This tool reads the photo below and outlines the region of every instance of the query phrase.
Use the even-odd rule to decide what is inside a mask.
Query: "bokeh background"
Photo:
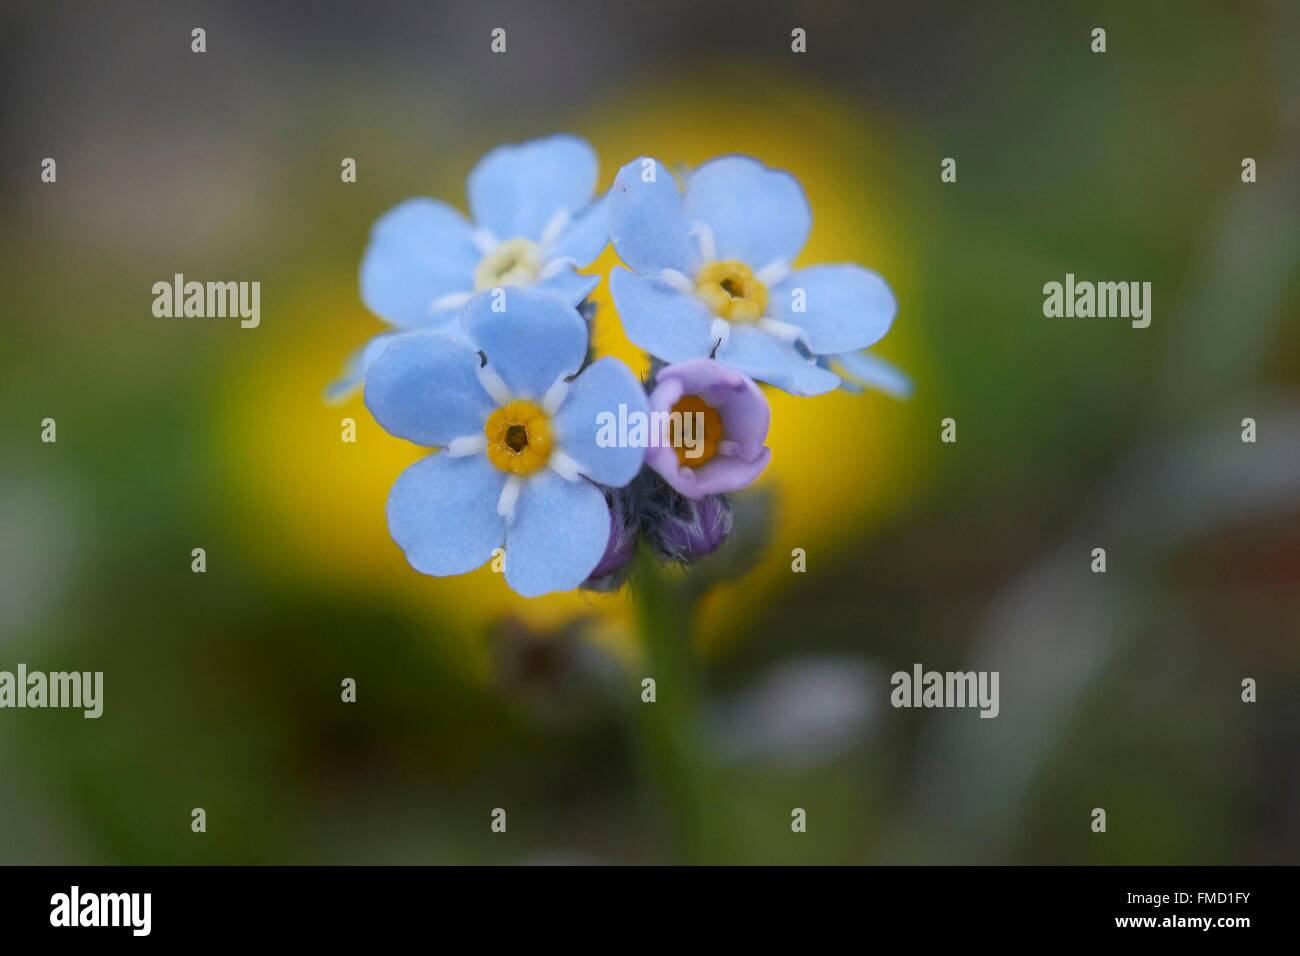
[[[1300,861],[1300,13],[1293,3],[538,3],[22,3],[0,11],[4,226],[0,234],[0,668],[104,670],[105,716],[92,722],[71,711],[0,711],[0,863],[292,863],[781,862],[1292,863]],[[411,572],[385,530],[382,507],[393,478],[419,451],[382,433],[359,401],[331,408],[321,394],[349,354],[384,325],[358,302],[357,267],[373,220],[404,197],[430,194],[463,206],[465,174],[489,147],[562,130],[588,137],[600,153],[602,189],[620,164],[644,152],[676,165],[743,151],[802,180],[815,214],[804,262],[858,261],[884,274],[902,303],[895,327],[875,351],[909,371],[916,396],[774,397],[773,465],[757,491],[773,517],[744,577],[714,586],[683,636],[698,654],[698,701],[685,728],[697,818],[685,820],[637,685],[646,672],[627,595],[519,599],[490,571],[439,581]],[[1001,715],[891,709],[889,674],[912,667],[1001,671]],[[152,317],[152,284],[175,274],[262,283],[262,325]],[[1153,324],[1043,318],[1041,287],[1065,276],[1153,283]],[[638,363],[601,288],[598,346]],[[1089,573],[1091,548],[1108,549],[1108,574]],[[939,420],[957,419],[958,443],[940,444]],[[1108,53],[1089,52],[1092,27],[1108,29]],[[489,832],[494,807],[508,810],[508,836]],[[939,161],[957,158],[958,183],[940,183]],[[507,29],[507,54],[489,53],[489,31]],[[1107,808],[1108,833],[1090,832],[1091,808]],[[191,808],[206,808],[208,833],[190,833]],[[43,157],[57,158],[58,183],[40,183]],[[358,182],[340,183],[341,158],[357,159]],[[358,443],[340,441],[341,418],[357,419]],[[1258,160],[1259,182],[1240,182],[1244,156]],[[189,51],[193,27],[207,29],[207,54]],[[808,53],[790,52],[792,28],[807,29]],[[358,703],[340,702],[342,678],[358,681]],[[208,572],[190,573],[193,547],[207,549]],[[807,809],[808,833],[791,833],[792,808]],[[58,443],[40,443],[44,417],[57,419]],[[1258,420],[1258,443],[1239,440],[1245,416]],[[1258,681],[1258,703],[1240,701],[1242,678]],[[794,547],[807,550],[807,573],[790,573]]]

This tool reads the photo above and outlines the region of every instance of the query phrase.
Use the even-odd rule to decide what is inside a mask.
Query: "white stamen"
[[[729,341],[730,329],[730,323],[723,319],[715,317],[712,321],[710,327],[710,342],[718,341],[717,348],[721,349],[727,345]]]
[[[566,398],[569,388],[569,384],[564,377],[560,377],[547,389],[542,399],[542,409],[549,415],[554,415],[558,410]]]
[[[763,318],[758,321],[758,327],[784,342],[792,344],[796,342],[802,343],[805,347],[809,346],[806,330],[796,325],[769,318]]]
[[[430,303],[428,311],[434,313],[450,310],[458,309],[467,303],[474,293],[468,291],[444,294]]]
[[[582,475],[582,465],[570,456],[561,450],[553,450],[548,463],[549,467],[567,481],[577,481]]]
[[[506,384],[490,365],[485,365],[477,369],[478,379],[486,391],[499,406],[503,406],[509,403],[513,397],[509,388]]]
[[[472,234],[472,241],[481,254],[486,255],[492,252],[499,243],[497,238],[492,231],[484,227],[480,227],[475,229]]]
[[[738,454],[740,450],[740,444],[732,440],[723,439],[718,442],[717,451],[721,455],[730,457]]]
[[[482,434],[456,437],[445,446],[445,453],[451,457],[462,457],[486,451],[487,443],[486,436]]]
[[[504,518],[508,523],[513,520],[515,507],[522,489],[523,481],[517,476],[512,475],[506,479],[501,491],[497,505],[497,514]]]
[[[550,279],[567,269],[571,268],[576,269],[579,265],[576,260],[571,257],[557,257],[548,261],[543,267],[538,274],[538,281],[545,281]]]
[[[766,286],[770,286],[778,283],[785,279],[791,272],[790,266],[786,259],[780,258],[762,267],[756,274],[756,278]]]
[[[570,213],[566,210],[561,209],[556,212],[545,225],[540,236],[540,243],[544,247],[548,246],[559,237],[570,221]]]
[[[709,262],[716,260],[716,245],[714,233],[708,225],[696,220],[692,225],[689,234],[696,239],[700,255],[704,261]]]
[[[660,279],[664,282],[680,292],[690,294],[694,292],[694,285],[686,275],[676,269],[664,268],[660,274]]]

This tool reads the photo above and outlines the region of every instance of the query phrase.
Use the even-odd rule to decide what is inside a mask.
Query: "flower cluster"
[[[751,158],[730,155],[703,164],[680,185],[657,160],[644,156],[622,167],[607,195],[596,196],[597,162],[589,145],[571,136],[557,136],[491,151],[474,169],[467,184],[472,223],[446,203],[424,198],[406,201],[377,220],[361,266],[361,295],[367,306],[396,328],[363,347],[330,393],[344,396],[363,381],[367,407],[389,433],[437,451],[400,474],[386,508],[390,532],[416,571],[441,577],[474,570],[504,548],[506,581],[521,595],[532,596],[579,587],[613,588],[641,542],[666,560],[689,564],[719,548],[732,530],[732,510],[726,496],[751,484],[768,465],[769,405],[758,382],[801,396],[871,386],[903,395],[909,387],[903,375],[863,350],[885,335],[897,310],[893,295],[879,275],[855,265],[792,266],[808,235],[812,216],[798,181]],[[653,357],[651,379],[644,384],[617,358],[591,358],[588,297],[601,278],[581,274],[611,241],[624,265],[610,274],[610,289],[628,337]]]

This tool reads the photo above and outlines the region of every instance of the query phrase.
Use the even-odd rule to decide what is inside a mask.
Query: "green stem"
[[[717,816],[717,792],[712,783],[712,770],[706,751],[707,741],[701,719],[700,685],[692,631],[695,597],[683,582],[673,580],[654,555],[643,549],[634,560],[631,582],[644,658],[645,676],[655,679],[655,703],[641,703],[649,760],[659,789],[666,798],[682,856],[690,863],[717,862],[720,833]]]

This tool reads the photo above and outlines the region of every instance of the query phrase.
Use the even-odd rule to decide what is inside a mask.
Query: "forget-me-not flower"
[[[361,298],[368,308],[400,330],[432,328],[461,339],[457,314],[475,293],[499,287],[530,287],[553,295],[568,305],[577,306],[599,282],[599,278],[576,273],[596,259],[609,240],[604,196],[592,202],[597,179],[597,157],[587,142],[570,135],[557,135],[520,144],[497,147],[484,156],[469,175],[467,189],[472,222],[449,204],[430,198],[411,198],[385,213],[375,224],[360,269]],[[352,358],[342,377],[327,390],[329,398],[345,397],[363,378],[367,367],[399,332],[378,336]]]
[[[812,395],[831,391],[841,383],[835,374],[819,364],[816,358],[864,349],[883,337],[897,312],[895,298],[882,277],[860,266],[844,264],[791,269],[811,229],[811,214],[801,187],[793,177],[744,156],[727,156],[703,164],[689,176],[684,193],[661,163],[646,157],[622,167],[609,194],[610,236],[620,257],[632,271],[618,267],[611,273],[611,291],[626,333],[634,343],[664,361],[678,362],[711,355],[750,376],[795,394]]]
[[[394,484],[386,507],[390,532],[416,570],[436,577],[465,573],[486,563],[496,548],[505,546],[505,580],[519,593],[528,597],[577,587],[600,563],[610,535],[610,511],[600,486],[621,487],[633,479],[643,465],[644,447],[605,447],[597,443],[598,417],[625,404],[629,412],[646,413],[646,396],[634,374],[616,358],[602,358],[582,369],[588,345],[588,325],[572,306],[542,292],[510,288],[484,293],[471,299],[461,314],[462,339],[427,330],[399,336],[374,360],[366,376],[365,404],[388,432],[420,445],[443,449],[407,467]]]
[[[765,445],[770,421],[770,407],[761,390],[751,379],[721,362],[709,359],[696,359],[668,365],[659,370],[648,403],[651,414],[663,423],[664,434],[647,450],[646,464],[658,472],[673,489],[691,500],[710,495],[741,490],[751,484],[766,467],[772,454]],[[694,440],[689,446],[681,440],[688,427]],[[691,427],[697,420],[702,427]]]

